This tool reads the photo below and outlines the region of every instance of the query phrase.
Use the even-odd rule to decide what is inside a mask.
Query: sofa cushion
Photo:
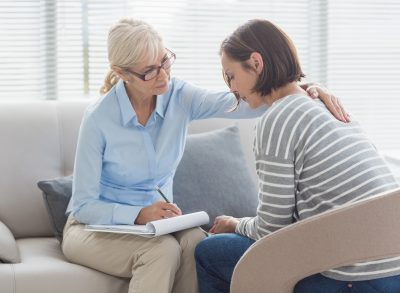
[[[216,216],[224,214],[240,217],[255,215],[258,201],[256,187],[249,171],[240,142],[239,128],[232,126],[210,132],[188,135],[184,153],[174,178],[174,200],[184,213],[188,213],[203,210],[209,214],[211,220],[208,225],[202,227],[206,229],[210,228]],[[42,190],[53,228],[56,237],[61,241],[63,231],[67,218],[65,214],[72,191],[72,175],[38,182],[38,186]]]
[[[16,288],[11,292],[54,293],[117,293],[128,292],[129,278],[119,278],[79,265],[67,261],[61,250],[58,242],[55,238],[41,237],[30,237],[16,240],[19,248],[21,257],[21,265],[17,265],[13,267],[14,276],[16,277]],[[0,292],[3,293],[3,289],[0,284]]]
[[[0,221],[0,262],[7,263],[19,263],[20,261],[20,256],[18,248],[14,237],[12,233],[4,223]]]
[[[184,213],[188,213],[200,210],[207,211],[210,217],[210,223],[202,228],[209,229],[212,225],[216,216],[224,214],[236,217],[255,216],[258,202],[256,185],[253,180],[244,155],[240,140],[239,130],[235,125],[210,132],[189,135],[187,140],[183,157],[177,169],[174,179],[174,200]]]
[[[44,180],[37,183],[38,187],[43,191],[43,196],[45,203],[49,216],[51,225],[55,236],[61,243],[63,235],[63,229],[65,225],[67,218],[65,214],[72,192],[72,176],[65,177],[61,177],[49,180]]]

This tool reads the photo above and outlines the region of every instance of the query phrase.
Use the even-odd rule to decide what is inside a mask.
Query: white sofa
[[[8,253],[21,260],[16,263],[0,263],[0,293],[120,293],[127,292],[128,280],[113,277],[88,268],[69,263],[62,254],[59,243],[53,236],[48,216],[41,193],[36,184],[39,180],[48,179],[72,174],[76,141],[82,113],[90,101],[73,101],[69,102],[43,101],[15,102],[0,102],[0,136],[1,140],[0,163],[0,236],[0,258]],[[251,248],[240,261],[234,272],[232,292],[244,293],[251,292],[269,293],[290,292],[296,282],[307,275],[342,265],[375,258],[400,254],[400,233],[390,233],[399,230],[400,223],[396,220],[400,211],[400,189],[389,196],[355,204],[340,211],[336,210],[302,221],[264,238]],[[250,120],[237,121],[241,134],[241,140],[248,165],[254,170],[254,162],[252,148],[254,121]],[[195,133],[231,125],[233,120],[213,119],[193,122],[189,132]],[[298,249],[305,252],[301,254],[292,253]],[[331,249],[320,250],[329,244]],[[256,185],[256,176],[253,172],[254,180]],[[382,241],[385,236],[388,242]],[[364,225],[369,220],[370,224]]]
[[[64,258],[58,241],[54,238],[41,192],[36,185],[39,180],[48,179],[68,175],[72,173],[77,136],[82,115],[85,108],[88,104],[88,100],[80,101],[15,101],[0,102],[0,134],[1,140],[0,163],[0,220],[12,233],[15,238],[20,257],[20,263],[0,263],[0,293],[103,293],[127,292],[128,280],[113,277],[94,270],[70,263]],[[253,158],[251,148],[254,121],[249,120],[238,122],[247,159],[253,171]],[[205,121],[195,122],[191,127],[191,132],[199,132],[233,124],[230,120],[213,119]]]

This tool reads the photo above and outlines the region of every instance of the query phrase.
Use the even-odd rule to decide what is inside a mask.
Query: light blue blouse
[[[139,124],[136,114],[128,98],[124,84],[121,80],[104,96],[88,107],[83,118],[79,135],[74,169],[73,194],[67,210],[81,223],[94,224],[133,224],[140,210],[158,200],[163,200],[155,190],[155,186],[159,185],[170,201],[173,201],[172,186],[174,174],[183,154],[189,121],[214,117],[233,118],[253,118],[265,113],[266,107],[251,110],[246,103],[241,103],[238,110],[230,113],[226,111],[235,103],[235,97],[229,92],[214,92],[200,88],[176,78],[172,78],[167,92],[156,99],[156,107],[145,126]]]

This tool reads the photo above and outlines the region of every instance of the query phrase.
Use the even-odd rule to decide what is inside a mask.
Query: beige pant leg
[[[172,292],[175,293],[198,293],[198,286],[196,268],[194,255],[194,251],[197,245],[200,241],[206,237],[205,232],[199,228],[193,228],[191,229],[183,230],[172,234],[178,242],[181,248],[181,263],[175,277],[175,280]]]
[[[106,233],[85,231],[83,226],[70,217],[67,222],[64,232],[64,236],[62,245],[62,249],[66,258],[72,262],[95,269],[114,276],[130,278],[129,293],[167,293],[171,292],[174,282],[176,273],[180,267],[181,251],[181,247],[173,235],[164,235],[159,237],[149,238],[126,234]]]

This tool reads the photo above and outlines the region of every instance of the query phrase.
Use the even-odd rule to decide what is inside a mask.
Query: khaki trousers
[[[193,228],[166,235],[150,238],[127,234],[106,233],[85,231],[83,226],[70,216],[64,229],[62,248],[65,257],[70,261],[118,277],[130,278],[129,293],[197,293],[198,289],[194,255],[194,250],[198,242],[207,236],[200,228]]]

